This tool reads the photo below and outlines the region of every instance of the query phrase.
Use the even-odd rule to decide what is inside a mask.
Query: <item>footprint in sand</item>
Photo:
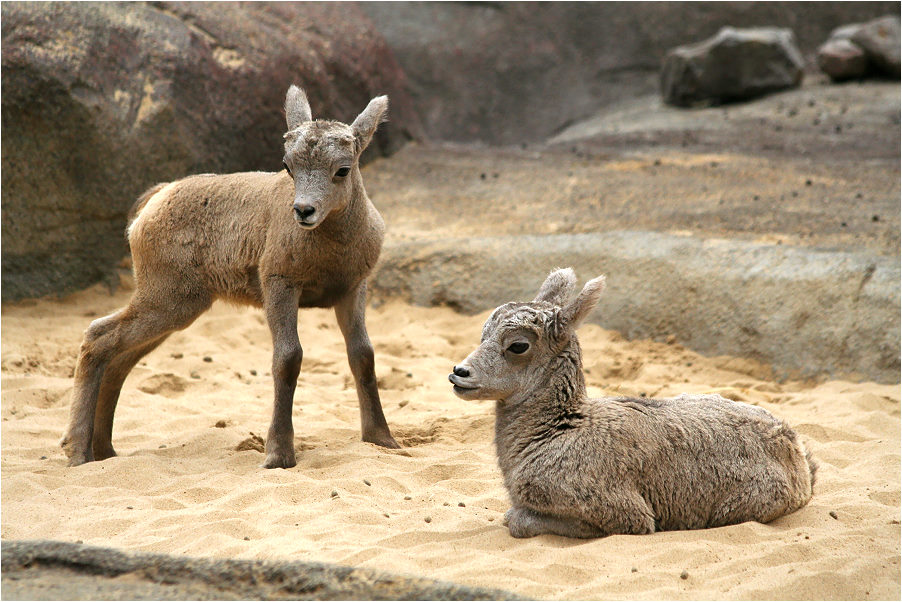
[[[165,397],[175,397],[184,392],[189,384],[189,381],[180,376],[170,373],[157,374],[147,377],[138,385],[138,389],[145,393],[161,395]]]

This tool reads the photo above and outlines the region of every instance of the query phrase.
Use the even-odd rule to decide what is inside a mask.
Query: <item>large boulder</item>
[[[845,25],[832,31],[827,41],[817,49],[818,66],[835,81],[875,75],[896,79],[900,77],[900,18],[890,15],[864,23]]]
[[[666,103],[678,106],[707,105],[751,99],[768,93],[798,86],[803,78],[804,60],[795,43],[792,30],[772,27],[744,29],[724,27],[715,36],[697,44],[681,46],[671,50],[664,60],[661,76],[661,93]]]
[[[140,192],[153,184],[198,172],[277,170],[281,167],[284,93],[293,81],[306,87],[315,115],[350,121],[374,95],[386,93],[391,97],[391,123],[375,138],[374,152],[387,153],[421,132],[402,73],[382,37],[355,5],[235,3],[2,3],[2,239],[2,296],[4,300],[68,291],[105,279],[127,250],[123,233],[128,210]]]

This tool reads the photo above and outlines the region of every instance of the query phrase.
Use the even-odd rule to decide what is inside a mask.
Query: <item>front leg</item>
[[[608,534],[599,528],[587,522],[578,519],[561,517],[537,512],[528,508],[516,507],[507,511],[504,518],[504,524],[508,526],[511,536],[515,538],[528,538],[543,534],[551,534],[574,538],[581,538],[585,539],[602,537]]]
[[[274,382],[274,403],[272,420],[265,444],[265,453],[264,468],[290,468],[296,465],[292,416],[293,399],[302,360],[302,351],[297,332],[297,320],[299,297],[300,292],[280,278],[273,277],[269,279],[264,301],[264,308],[273,339],[273,356],[272,371]]]
[[[374,352],[365,326],[366,285],[364,281],[336,304],[335,311],[338,324],[345,339],[348,359],[352,374],[355,380],[361,416],[362,440],[389,448],[401,448],[392,436],[384,416],[379,396],[374,368]]]

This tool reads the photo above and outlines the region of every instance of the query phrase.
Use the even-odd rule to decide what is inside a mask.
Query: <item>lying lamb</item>
[[[582,538],[723,526],[753,520],[765,523],[803,507],[811,497],[817,466],[793,430],[762,408],[712,395],[682,395],[674,399],[588,398],[582,369],[581,352],[575,330],[597,304],[604,287],[604,276],[589,281],[575,300],[567,303],[576,283],[572,269],[552,271],[532,303],[508,303],[496,309],[484,325],[481,343],[449,376],[455,393],[463,399],[496,399],[496,443],[499,464],[513,505],[504,518],[513,537],[530,537],[546,533]]]

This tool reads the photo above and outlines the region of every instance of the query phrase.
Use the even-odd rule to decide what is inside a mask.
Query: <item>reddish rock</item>
[[[864,77],[868,71],[868,60],[864,51],[857,45],[847,39],[830,39],[817,50],[817,60],[819,68],[833,80],[838,81]]]

